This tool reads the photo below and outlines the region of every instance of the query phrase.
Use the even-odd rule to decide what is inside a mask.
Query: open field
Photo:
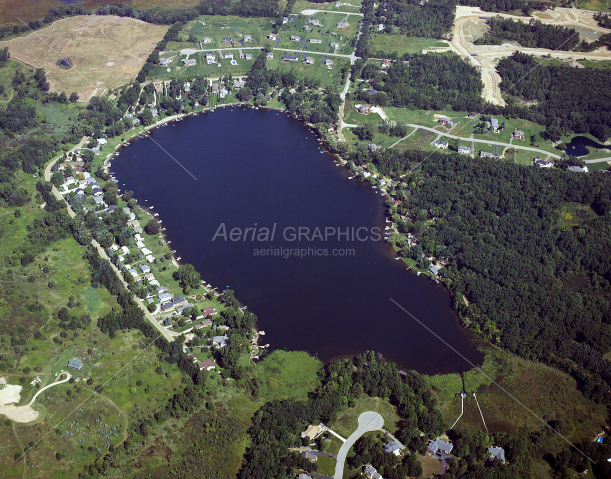
[[[44,68],[52,91],[77,92],[82,100],[117,87],[133,80],[157,43],[165,34],[167,27],[153,25],[137,20],[112,16],[81,16],[60,20],[49,26],[29,35],[0,43],[0,48],[8,46],[11,57],[17,59],[37,68]],[[73,66],[68,69],[59,68],[57,61],[68,58]]]
[[[297,0],[293,8],[293,12],[296,13],[306,10],[318,10],[337,11],[349,13],[360,13],[360,11],[362,0],[342,0],[340,6],[338,7],[335,2],[321,3],[314,3],[303,0]]]
[[[319,382],[317,374],[323,364],[317,359],[304,352],[289,352],[278,350],[273,352],[257,365],[258,378],[261,382],[261,395],[268,400],[302,397],[317,387]]]
[[[396,52],[400,56],[406,53],[419,53],[424,50],[429,51],[445,51],[449,50],[449,46],[448,42],[438,40],[429,38],[411,37],[406,37],[399,35],[392,35],[380,33],[372,33],[370,36],[370,47],[375,52],[380,51],[388,53]]]

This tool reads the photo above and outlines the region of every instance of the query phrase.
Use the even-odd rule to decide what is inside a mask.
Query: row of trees
[[[474,41],[474,44],[481,45],[499,45],[506,41],[513,41],[517,42],[524,47],[530,47],[543,48],[551,50],[571,50],[579,44],[579,37],[574,29],[542,23],[540,20],[533,19],[527,24],[523,22],[499,17],[492,17],[486,21],[490,30],[481,37]]]

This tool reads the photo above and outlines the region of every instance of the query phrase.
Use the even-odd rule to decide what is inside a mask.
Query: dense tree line
[[[401,230],[415,234],[418,244],[410,249],[418,255],[433,256],[449,261],[443,279],[453,295],[454,305],[465,325],[486,339],[526,358],[557,364],[562,358],[572,359],[611,386],[611,363],[602,357],[611,347],[611,258],[607,253],[611,245],[611,178],[601,174],[576,174],[558,169],[546,170],[478,159],[467,159],[460,155],[417,152],[397,153],[386,150],[364,158],[355,158],[356,162],[372,161],[383,174],[396,178],[406,174],[398,194],[404,201],[396,212],[407,220],[399,219]],[[560,208],[567,203],[591,206],[593,212],[571,227],[562,226]]]
[[[245,455],[245,464],[237,477],[245,479],[266,479],[290,476],[295,468],[308,468],[309,464],[300,462],[300,457],[288,449],[302,444],[298,435],[308,424],[327,423],[332,422],[343,407],[354,405],[356,400],[364,393],[373,397],[381,397],[394,405],[400,418],[398,438],[412,450],[422,451],[426,446],[428,437],[437,436],[443,429],[441,415],[435,407],[435,401],[425,379],[414,371],[400,372],[394,363],[389,363],[371,350],[351,359],[344,359],[331,362],[322,373],[322,385],[306,400],[294,400],[276,401],[266,404],[255,414],[250,431],[252,445]]]
[[[611,16],[602,12],[599,12],[594,14],[593,18],[597,21],[599,26],[605,28],[611,28]]]
[[[357,99],[382,106],[407,107],[411,109],[441,110],[451,108],[458,111],[477,110],[481,105],[482,84],[480,75],[476,68],[468,64],[456,55],[450,55],[431,53],[427,54],[406,54],[398,61],[392,63],[385,73],[380,71],[379,66],[369,64],[359,71],[360,62],[355,66],[356,74],[370,83],[370,88],[357,94]]]
[[[533,19],[527,24],[521,21],[516,21],[498,17],[492,17],[486,21],[490,30],[481,37],[472,43],[479,45],[499,45],[507,41],[513,41],[517,42],[524,47],[532,47],[566,51],[571,50],[579,44],[579,37],[574,29],[555,25],[545,24],[538,20]]]
[[[524,117],[533,117],[536,122],[548,126],[548,132],[553,136],[570,133],[590,133],[603,140],[611,137],[611,92],[608,87],[611,82],[611,72],[605,70],[572,68],[568,66],[544,65],[538,64],[533,57],[516,51],[512,56],[500,60],[497,69],[502,78],[501,89],[511,95],[528,100],[537,100],[539,104],[530,108],[530,113],[524,109],[517,109],[518,114],[525,113]]]
[[[518,0],[459,0],[457,4],[480,7],[483,11],[492,12],[508,12],[520,10],[529,15],[531,14],[533,10],[544,10],[550,7],[550,3],[534,0],[536,1]]]
[[[376,15],[377,24],[383,23],[387,26],[395,25],[401,33],[410,36],[434,38],[440,39],[450,32],[455,18],[456,0],[441,0],[421,3],[420,0],[409,0],[405,1],[393,0],[379,3]]]

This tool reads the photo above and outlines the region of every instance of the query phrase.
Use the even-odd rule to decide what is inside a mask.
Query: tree
[[[52,183],[57,187],[64,183],[64,177],[61,171],[58,170],[53,173],[50,179],[51,183]]]
[[[69,98],[69,100],[72,104],[73,103],[77,101],[78,101],[79,97],[77,93],[76,92],[72,92]]]
[[[158,234],[160,229],[159,224],[156,219],[153,218],[146,224],[144,229],[147,234],[152,235]]]
[[[196,35],[190,34],[188,38],[188,41],[191,43],[197,43],[197,38],[194,36]]]
[[[153,120],[153,116],[150,108],[146,107],[143,111],[139,116],[140,121],[143,126],[148,126],[152,124]]]
[[[0,67],[4,66],[4,65],[9,58],[10,58],[10,54],[8,50],[8,47],[3,47],[5,48],[0,49]]]
[[[196,271],[193,265],[186,263],[180,265],[179,269],[173,273],[173,277],[178,281],[183,290],[185,294],[189,294],[189,292],[193,289],[199,288],[201,282],[201,278],[200,274]]]

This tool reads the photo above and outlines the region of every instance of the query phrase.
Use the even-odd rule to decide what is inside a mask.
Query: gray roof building
[[[77,359],[72,359],[68,361],[68,367],[79,370],[82,368],[83,364],[79,358],[75,358]]]
[[[440,451],[444,452],[449,455],[454,445],[450,443],[448,443],[438,438],[431,441],[428,445],[427,449],[429,453],[434,454]]]
[[[491,458],[493,458],[502,462],[503,463],[505,463],[505,460],[504,449],[499,447],[489,447],[488,450],[491,456]]]

